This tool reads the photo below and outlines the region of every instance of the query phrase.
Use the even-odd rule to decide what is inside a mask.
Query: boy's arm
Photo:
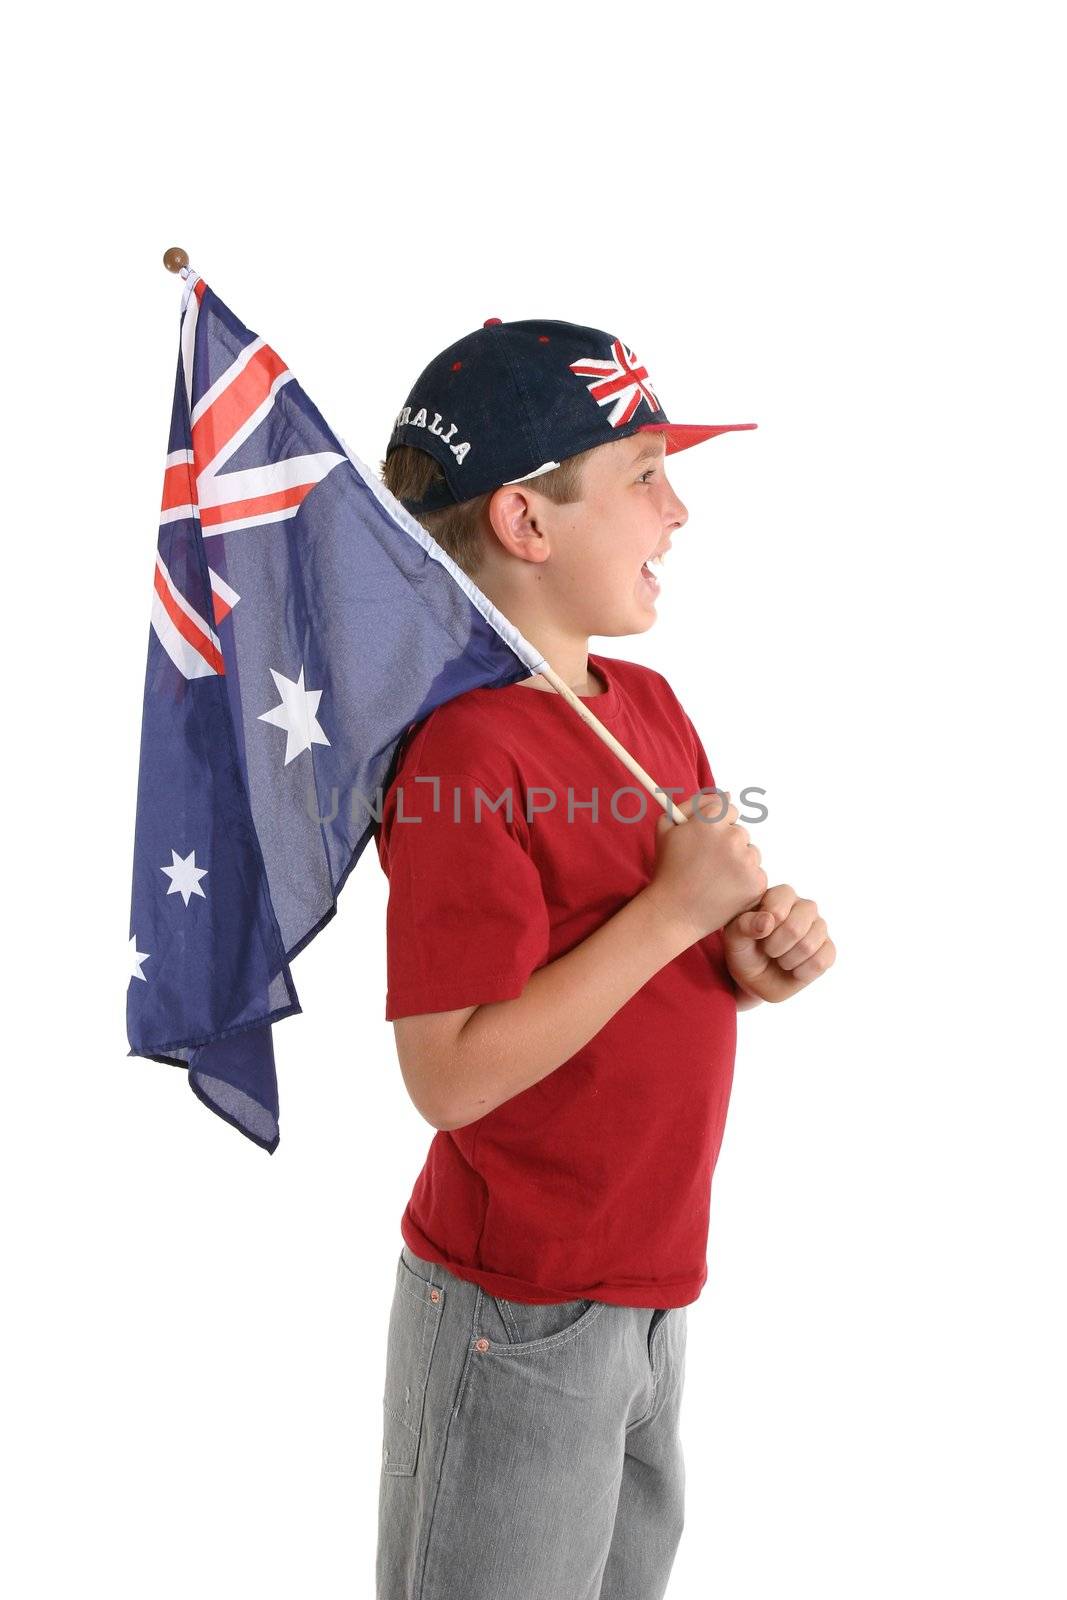
[[[572,950],[533,972],[519,997],[475,1006],[393,1019],[398,1054],[407,1089],[420,1113],[436,1128],[451,1131],[479,1118],[542,1079],[579,1051],[656,972],[695,942],[691,931],[675,923],[648,886]]]

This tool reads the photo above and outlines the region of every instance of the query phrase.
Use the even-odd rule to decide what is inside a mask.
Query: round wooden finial
[[[163,264],[171,273],[177,273],[189,266],[189,258],[185,250],[179,247],[171,247],[164,253]]]

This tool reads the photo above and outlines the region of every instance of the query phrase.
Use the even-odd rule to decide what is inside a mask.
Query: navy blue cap
[[[432,455],[443,468],[445,481],[420,500],[402,501],[413,516],[465,501],[507,484],[530,480],[588,449],[643,431],[664,431],[668,455],[725,432],[755,428],[757,424],[670,424],[644,365],[620,339],[603,331],[558,320],[503,321],[489,317],[482,328],[461,338],[434,358],[417,379],[393,426],[385,458],[399,445],[412,445]]]

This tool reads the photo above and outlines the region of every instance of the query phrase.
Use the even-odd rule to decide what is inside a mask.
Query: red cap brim
[[[725,432],[757,428],[757,423],[717,425],[692,425],[668,423],[650,423],[641,425],[635,432],[654,431],[666,434],[666,454],[670,454],[690,447],[707,439]]]

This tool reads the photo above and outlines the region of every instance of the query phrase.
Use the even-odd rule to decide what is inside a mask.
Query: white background
[[[371,848],[345,887],[338,917],[293,967],[304,1013],[277,1026],[282,1141],[270,1157],[198,1104],[181,1070],[126,1056],[124,1007],[137,750],[160,485],[171,403],[181,284],[162,270],[162,250],[177,243],[237,315],[279,350],[332,425],[373,464],[414,378],[432,354],[489,318],[559,317],[616,331],[639,352],[675,420],[759,422],[673,458],[670,477],[690,510],[669,559],[655,628],[591,646],[665,672],[698,726],[722,786],[764,785],[771,815],[753,831],[771,878],[817,900],[840,951],[835,968],[791,1003],[741,1015],[735,1092],[713,1189],[708,1285],[690,1309],[684,1417],[688,1519],[668,1593],[673,1598],[1063,1595],[1064,1383],[1061,735],[1064,496],[1063,55],[1043,5],[825,4],[799,5],[460,7],[52,8],[16,36],[4,115],[12,233],[5,251],[7,932],[3,1129],[5,1588],[21,1600],[105,1588],[110,1597],[371,1596],[386,1329],[402,1211],[432,1134],[406,1097],[384,1018],[384,878]]]

